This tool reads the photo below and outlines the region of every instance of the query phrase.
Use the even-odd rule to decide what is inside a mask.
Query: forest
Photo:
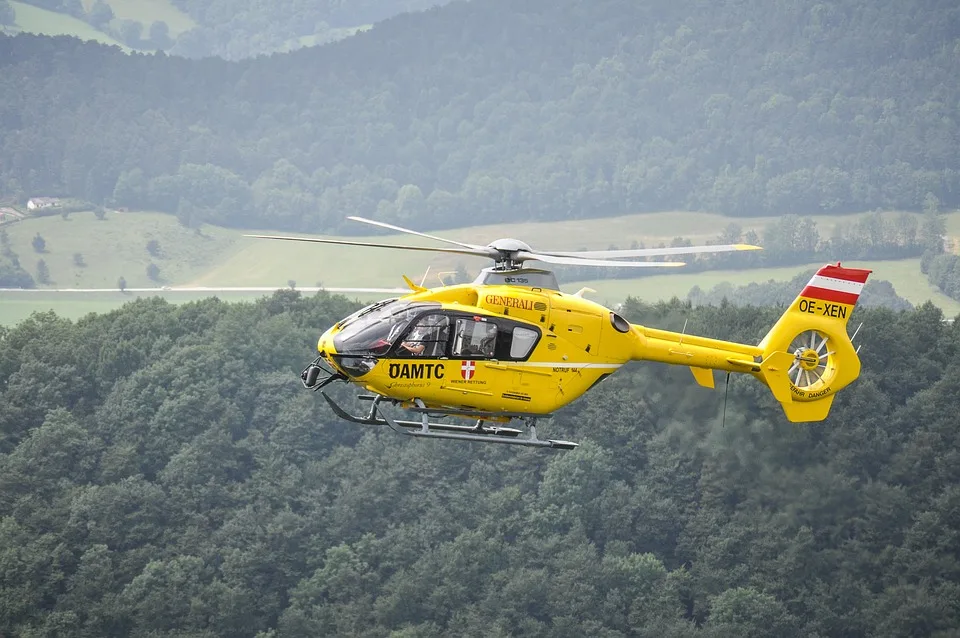
[[[638,211],[707,210],[735,216],[876,210],[920,210],[931,196],[946,210],[960,206],[960,136],[956,112],[960,89],[955,77],[960,58],[960,5],[946,0],[796,2],[743,0],[609,1],[477,0],[397,16],[337,43],[235,62],[164,55],[126,55],[116,48],[69,39],[31,36],[0,37],[0,191],[7,196],[68,195],[99,204],[167,211],[188,224],[200,223],[319,232],[339,231],[347,210],[424,229],[464,226],[467,222],[598,217]]]
[[[23,636],[355,636],[850,637],[950,636],[960,630],[960,432],[955,400],[960,392],[960,328],[928,304],[915,309],[857,308],[862,377],[839,395],[825,423],[790,425],[766,390],[751,378],[731,377],[725,405],[723,378],[714,392],[697,386],[686,369],[634,363],[544,423],[541,433],[582,442],[581,448],[563,453],[415,440],[338,421],[297,379],[319,332],[357,306],[343,297],[282,291],[253,303],[228,304],[212,299],[176,306],[157,299],[135,301],[114,312],[71,321],[41,313],[0,334],[0,635]],[[630,299],[621,310],[633,322],[756,343],[781,311],[776,307],[697,306],[676,300],[654,306]]]
[[[25,288],[34,288],[36,284],[32,276],[24,270],[20,262],[19,257],[10,247],[9,238],[4,228],[0,230],[0,287]]]

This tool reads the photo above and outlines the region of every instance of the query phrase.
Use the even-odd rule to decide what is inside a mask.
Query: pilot
[[[436,315],[431,315],[420,320],[407,337],[400,344],[403,349],[416,356],[427,354],[431,356],[438,356],[438,351],[442,352],[446,341],[445,332],[445,322],[443,317]],[[428,343],[431,347],[430,352],[426,352]]]
[[[415,330],[410,336],[410,340],[401,341],[401,347],[411,353],[418,356],[422,355],[426,346],[421,340],[422,336],[417,335],[418,330]]]

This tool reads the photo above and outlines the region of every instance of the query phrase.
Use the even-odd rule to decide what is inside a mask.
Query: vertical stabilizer
[[[860,362],[847,331],[847,324],[871,270],[843,267],[839,263],[820,268],[758,346],[763,350],[760,377],[771,389],[791,422],[818,421],[826,417],[835,393],[847,386],[859,376]]]

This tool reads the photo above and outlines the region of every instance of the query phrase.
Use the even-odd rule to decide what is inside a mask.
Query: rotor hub
[[[802,369],[809,370],[814,370],[819,366],[820,360],[817,351],[811,348],[799,348],[794,353],[796,361],[797,361]]]
[[[496,251],[495,262],[495,268],[498,270],[511,270],[522,268],[525,258],[519,253],[528,253],[532,251],[531,247],[525,242],[511,238],[502,238],[494,241],[487,245],[487,248]]]
[[[531,252],[532,248],[526,243],[520,240],[509,238],[501,238],[490,243],[487,247],[496,250],[502,254],[509,253],[515,253],[519,251],[526,251]]]
[[[793,354],[794,362],[786,373],[795,388],[806,391],[815,391],[829,386],[831,380],[836,373],[835,358],[835,351],[830,348],[830,336],[815,329],[802,332],[796,336],[785,350]]]

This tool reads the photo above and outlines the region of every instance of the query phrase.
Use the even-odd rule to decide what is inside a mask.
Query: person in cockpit
[[[445,349],[448,336],[448,319],[441,315],[429,315],[420,319],[400,345],[402,349],[416,356],[440,357],[445,355]]]

